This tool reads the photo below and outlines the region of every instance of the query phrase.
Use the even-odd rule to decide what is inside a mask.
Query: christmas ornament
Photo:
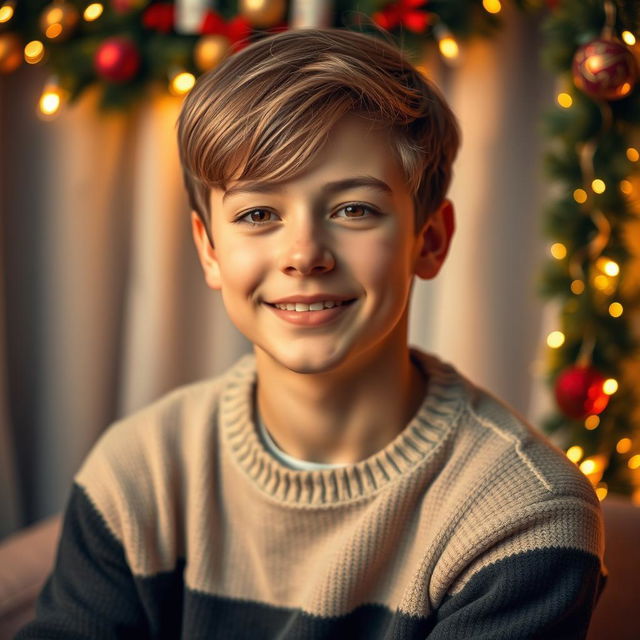
[[[79,21],[79,11],[71,4],[61,0],[57,0],[44,8],[40,17],[40,27],[44,35],[49,39],[55,41],[63,41],[69,38],[72,34]]]
[[[555,382],[555,395],[559,407],[567,416],[577,419],[582,419],[589,415],[602,413],[609,402],[609,397],[604,391],[603,385],[605,381],[604,377],[594,366],[571,366],[560,373]]]
[[[202,36],[195,45],[193,55],[195,64],[199,70],[205,72],[217,66],[228,54],[230,50],[230,40],[224,35],[211,34]]]
[[[266,28],[274,25],[283,20],[285,14],[286,4],[285,0],[240,0],[238,9],[241,15],[245,17],[251,25],[257,28]]]
[[[142,14],[142,24],[148,29],[157,31],[163,33],[168,33],[173,30],[175,22],[175,5],[171,3],[161,2],[150,5]]]
[[[12,72],[19,67],[22,61],[22,44],[20,38],[14,33],[10,32],[0,33],[0,73],[7,74]]]
[[[621,42],[611,39],[600,38],[592,41],[580,47],[576,52],[573,59],[572,72],[575,85],[587,95],[598,100],[617,100],[626,96],[632,91],[638,76],[638,68],[633,55],[626,45]]]
[[[141,60],[138,50],[133,42],[127,38],[115,36],[106,40],[99,46],[96,52],[94,60],[94,67],[97,73],[104,78],[112,82],[119,83],[123,83],[132,79],[136,74],[140,66]]]
[[[403,27],[415,33],[423,33],[428,25],[431,23],[431,15],[422,9],[427,4],[428,0],[398,0],[398,1],[390,3],[382,10],[373,14],[373,20],[379,25],[385,29],[390,30],[397,27]]]

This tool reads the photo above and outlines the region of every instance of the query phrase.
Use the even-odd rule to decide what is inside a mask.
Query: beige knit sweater
[[[423,404],[407,427],[385,448],[369,458],[342,468],[302,471],[283,466],[261,442],[254,421],[253,391],[256,380],[255,357],[246,355],[222,377],[183,387],[107,430],[78,473],[69,504],[57,567],[41,596],[38,618],[18,638],[342,638],[496,638],[584,638],[594,604],[604,584],[603,530],[599,503],[587,479],[562,453],[503,404],[433,356],[412,349],[412,356],[428,377]]]

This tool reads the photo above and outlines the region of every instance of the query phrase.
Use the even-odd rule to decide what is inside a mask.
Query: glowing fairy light
[[[566,257],[567,253],[566,245],[558,242],[551,245],[550,250],[552,257],[558,260],[561,260]]]
[[[36,64],[42,60],[45,52],[45,48],[42,42],[38,40],[31,40],[24,48],[24,58],[27,63],[32,64]]]
[[[571,282],[570,288],[573,294],[578,295],[582,294],[583,293],[585,289],[585,285],[583,281],[578,279],[576,279]]]
[[[597,194],[603,194],[606,189],[606,185],[604,181],[601,179],[597,178],[592,181],[591,186],[592,190]]]
[[[612,395],[616,393],[618,389],[618,381],[613,378],[608,378],[603,384],[603,392],[608,395]]]
[[[573,445],[566,451],[566,455],[573,463],[578,463],[582,457],[584,453],[583,448],[577,445]]]
[[[600,420],[599,416],[594,414],[595,415],[589,415],[585,420],[584,426],[588,430],[594,430],[600,425]]]
[[[623,313],[624,309],[622,304],[618,302],[614,302],[609,305],[608,311],[610,315],[615,318],[620,317]]]
[[[501,11],[502,7],[500,0],[483,0],[482,4],[484,8],[488,13],[495,14],[499,13]]]
[[[573,105],[573,100],[570,94],[562,92],[557,95],[556,100],[560,107],[567,109]]]
[[[631,162],[637,162],[640,158],[640,153],[637,149],[633,147],[629,147],[626,151],[626,155],[627,159]]]
[[[170,91],[173,95],[180,96],[187,94],[193,87],[195,83],[195,76],[188,72],[180,72],[175,74],[170,81]]]
[[[621,36],[623,40],[627,45],[632,46],[636,44],[636,39],[633,33],[627,30],[624,30],[621,35]]]
[[[586,202],[588,198],[588,194],[587,193],[584,189],[579,188],[575,190],[574,189],[573,196],[574,199],[577,203],[582,204]]]
[[[564,344],[565,340],[565,336],[563,332],[559,331],[552,331],[547,337],[547,345],[551,348],[558,348]]]
[[[630,451],[632,445],[632,441],[629,437],[624,437],[619,440],[616,445],[616,451],[620,454],[624,454]]]
[[[83,15],[84,20],[88,22],[94,21],[102,15],[104,8],[102,4],[96,2],[88,5],[85,9]]]

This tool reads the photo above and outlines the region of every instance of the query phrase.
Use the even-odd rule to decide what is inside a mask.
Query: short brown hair
[[[344,29],[302,29],[282,32],[263,38],[228,58],[213,70],[202,75],[185,100],[178,121],[178,143],[185,184],[191,206],[209,229],[209,190],[214,186],[225,190],[231,180],[265,180],[279,182],[296,176],[309,165],[326,140],[331,129],[344,114],[355,113],[392,130],[391,139],[416,207],[416,227],[442,203],[450,184],[453,161],[459,145],[460,136],[456,118],[436,87],[414,67],[397,47],[376,37]]]

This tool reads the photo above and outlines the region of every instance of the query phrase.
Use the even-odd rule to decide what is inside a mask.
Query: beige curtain
[[[179,384],[219,373],[251,348],[226,317],[219,297],[205,287],[191,242],[187,202],[182,188],[174,130],[181,101],[156,91],[128,113],[98,113],[95,93],[89,93],[49,124],[37,120],[34,108],[45,77],[39,69],[26,69],[0,80],[2,147],[2,255],[4,290],[0,291],[5,329],[0,354],[6,377],[0,376],[0,515],[4,532],[62,509],[72,477],[92,443],[110,422],[137,409]],[[551,101],[550,84],[537,67],[537,27],[519,15],[509,15],[507,27],[494,40],[475,43],[465,49],[459,67],[447,69],[434,57],[426,62],[460,118],[464,139],[451,192],[457,211],[458,229],[448,262],[435,282],[416,282],[411,318],[411,342],[437,353],[530,417],[544,396],[531,372],[539,348],[543,308],[532,288],[543,250],[538,233],[541,197],[539,120],[541,107]]]

